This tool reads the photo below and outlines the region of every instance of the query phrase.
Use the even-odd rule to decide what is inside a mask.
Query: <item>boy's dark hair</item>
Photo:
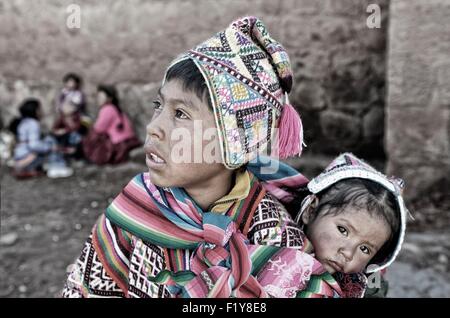
[[[34,98],[29,98],[25,100],[24,100],[19,108],[19,110],[21,117],[17,117],[12,120],[9,124],[8,126],[8,130],[12,132],[15,135],[17,135],[17,130],[20,123],[23,119],[28,118],[38,119],[38,110],[40,106],[41,105],[39,100]]]
[[[123,115],[120,105],[120,101],[118,95],[117,89],[113,85],[99,84],[96,91],[105,93],[107,97],[111,99],[111,104],[116,108],[118,112],[122,119],[122,113]],[[117,128],[121,131],[124,127],[122,122],[118,124]]]
[[[384,187],[377,183],[369,180],[358,178],[350,178],[338,182],[325,190],[318,194],[319,203],[315,211],[315,218],[319,215],[337,215],[344,211],[348,207],[354,207],[366,210],[372,217],[378,217],[383,219],[390,227],[391,235],[387,242],[382,247],[372,259],[370,263],[379,263],[385,260],[392,251],[396,240],[394,239],[398,236],[400,224],[399,213],[397,209],[396,199],[392,193]]]
[[[78,89],[80,88],[82,84],[82,80],[80,76],[78,74],[74,73],[68,73],[64,75],[63,79],[63,83],[65,83],[71,79],[76,83],[76,88]]]
[[[186,59],[180,61],[173,65],[167,70],[165,79],[166,81],[175,80],[179,80],[182,84],[183,90],[189,91],[195,93],[198,98],[203,101],[207,101],[208,106],[211,111],[213,108],[206,83],[203,76],[195,63],[190,59]]]

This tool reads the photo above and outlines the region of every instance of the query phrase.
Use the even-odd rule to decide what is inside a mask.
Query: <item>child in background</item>
[[[83,141],[83,149],[85,157],[90,161],[97,164],[118,164],[126,161],[131,150],[143,145],[136,136],[130,120],[126,114],[121,109],[117,91],[114,86],[106,85],[99,85],[97,91],[97,103],[100,108],[98,116],[94,124],[92,129],[88,135]]]
[[[15,137],[8,129],[5,129],[3,119],[1,115],[1,109],[0,112],[0,165],[3,165],[12,166],[13,160],[12,161],[13,155],[13,151],[14,147]]]
[[[57,102],[56,107],[58,112],[62,112],[63,105],[68,102],[72,103],[76,107],[75,111],[85,115],[86,111],[86,107],[85,96],[81,90],[82,86],[82,80],[80,76],[74,73],[67,73],[63,78],[64,86],[59,95],[56,102]]]
[[[86,134],[90,124],[90,120],[86,113],[86,107],[85,96],[81,90],[82,84],[81,78],[76,73],[68,73],[63,77],[64,87],[58,97],[56,103],[57,118],[53,125],[52,132],[58,143],[66,154],[75,158],[82,158],[81,145],[82,136]]]
[[[40,119],[41,115],[41,105],[39,100],[30,98],[24,101],[19,109],[21,117],[13,120],[9,127],[11,131],[16,137],[16,143],[14,151],[14,173],[17,178],[25,178],[41,175],[44,162],[48,162],[47,176],[52,178],[67,177],[73,174],[73,170],[67,166],[62,154],[59,150],[56,141],[53,137],[49,136],[42,138],[41,135]]]

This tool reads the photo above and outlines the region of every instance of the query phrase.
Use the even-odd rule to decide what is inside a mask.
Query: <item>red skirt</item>
[[[128,159],[128,155],[130,151],[142,145],[141,141],[136,136],[116,144],[113,144],[107,134],[101,134],[97,133],[92,129],[82,142],[82,146],[84,155],[87,160],[98,165],[109,164],[118,164],[124,162]]]

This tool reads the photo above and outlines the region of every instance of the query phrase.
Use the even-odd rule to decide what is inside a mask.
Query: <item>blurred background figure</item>
[[[29,98],[22,103],[19,109],[20,113],[20,117],[14,119],[9,126],[10,131],[15,135],[16,141],[14,151],[14,167],[13,174],[18,178],[25,178],[43,175],[44,163],[46,163],[47,176],[52,178],[67,177],[73,175],[73,170],[67,166],[63,156],[58,147],[56,140],[51,136],[42,137],[40,121],[41,117],[41,104],[39,100],[33,98]]]
[[[83,150],[86,157],[90,162],[100,165],[103,164],[116,164],[121,163],[127,160],[129,152],[133,149],[141,146],[141,141],[137,138],[132,125],[128,117],[121,108],[117,91],[115,87],[110,85],[99,85],[97,89],[97,104],[100,109],[96,120],[91,131],[83,141]]]
[[[80,76],[74,73],[68,73],[63,77],[64,86],[57,99],[57,103],[56,107],[57,115],[56,120],[53,125],[52,132],[61,148],[67,157],[72,157],[80,160],[83,156],[81,148],[81,143],[82,137],[86,134],[91,123],[90,119],[86,112],[86,100],[81,88],[82,84],[82,80]]]
[[[12,154],[14,145],[14,136],[9,130],[5,129],[3,119],[0,112],[0,166],[4,165],[13,166]]]

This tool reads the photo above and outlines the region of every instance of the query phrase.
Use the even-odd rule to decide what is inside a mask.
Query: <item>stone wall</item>
[[[295,74],[295,86],[290,100],[297,106],[303,117],[307,145],[306,155],[324,155],[328,158],[344,150],[353,151],[369,159],[384,159],[385,64],[388,0],[248,0],[215,1],[211,0],[181,1],[150,1],[36,0],[30,1],[6,0],[0,2],[0,111],[5,123],[9,120],[23,98],[36,95],[44,102],[47,126],[51,121],[53,99],[61,84],[61,78],[68,70],[80,73],[85,81],[84,87],[89,99],[89,108],[92,114],[96,113],[94,94],[96,85],[103,82],[117,84],[126,110],[136,124],[140,135],[144,137],[144,128],[151,115],[150,102],[159,86],[163,71],[172,58],[227,26],[237,16],[256,15],[266,23],[273,36],[285,45],[291,57]],[[369,29],[366,25],[367,14],[366,9],[369,3],[380,4],[383,19],[381,29]],[[66,28],[67,5],[77,3],[81,9],[81,28],[73,30]]]
[[[443,201],[450,202],[449,190],[450,186],[450,22],[450,2],[445,0],[392,0],[390,8],[390,20],[388,64],[388,93],[386,124],[387,124],[386,147],[389,155],[387,168],[388,172],[400,175],[405,179],[408,185],[406,193],[407,197],[419,200],[423,197],[434,199],[436,205],[442,205]]]

